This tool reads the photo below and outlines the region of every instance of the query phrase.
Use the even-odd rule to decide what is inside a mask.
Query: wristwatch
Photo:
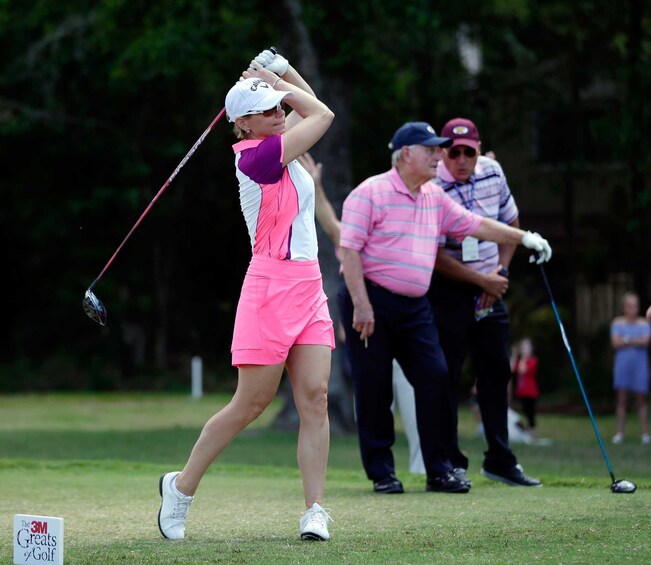
[[[509,273],[508,269],[502,267],[498,272],[497,274],[504,277],[509,277]]]

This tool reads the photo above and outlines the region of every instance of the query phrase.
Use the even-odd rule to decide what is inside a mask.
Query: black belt
[[[400,298],[413,299],[422,298],[420,297],[415,297],[406,295],[392,291],[381,285],[380,285],[369,279],[365,278],[364,280],[371,285],[384,291]]]

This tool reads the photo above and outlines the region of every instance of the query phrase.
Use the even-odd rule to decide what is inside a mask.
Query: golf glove
[[[255,61],[261,65],[264,68],[275,73],[279,76],[283,76],[287,72],[289,64],[288,60],[279,54],[275,54],[270,50],[265,50],[255,57]]]
[[[549,261],[552,255],[552,251],[548,242],[537,233],[527,231],[522,239],[522,245],[537,252],[528,259],[530,263],[535,261],[538,264]]]

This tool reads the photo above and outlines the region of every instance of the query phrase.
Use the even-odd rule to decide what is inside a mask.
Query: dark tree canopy
[[[252,56],[275,44],[304,73],[337,115],[334,127],[313,151],[325,165],[327,189],[337,211],[349,190],[366,177],[389,168],[388,140],[402,121],[428,120],[438,131],[448,118],[464,115],[477,121],[485,148],[497,150],[520,206],[522,223],[548,236],[556,252],[553,279],[573,333],[579,331],[576,293],[585,285],[608,283],[610,275],[625,273],[646,304],[649,298],[649,160],[641,138],[651,125],[647,95],[651,86],[651,16],[647,2],[495,0],[465,3],[374,1],[331,3],[286,0],[274,8],[255,0],[214,2],[193,0],[29,1],[10,0],[0,3],[0,145],[3,204],[0,208],[0,232],[5,243],[4,300],[0,361],[10,375],[3,388],[60,388],[171,387],[178,379],[162,376],[185,371],[190,355],[202,355],[219,375],[235,375],[228,367],[233,316],[251,249],[239,208],[230,146],[235,140],[225,119],[219,123],[148,215],[95,289],[110,310],[108,328],[95,327],[82,313],[81,300],[86,289],[173,170],[221,108],[225,94]],[[540,282],[522,260],[516,260],[512,299],[515,332],[547,304]],[[325,236],[321,242],[327,289],[333,303],[338,280],[336,259]],[[602,340],[603,324],[590,335]]]

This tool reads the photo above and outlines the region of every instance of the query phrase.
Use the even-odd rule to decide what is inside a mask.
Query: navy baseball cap
[[[447,147],[451,145],[452,141],[450,138],[438,137],[435,131],[431,125],[425,122],[405,122],[395,133],[392,139],[388,145],[390,149],[395,150],[399,149],[407,145],[421,145],[433,147],[436,146]]]

